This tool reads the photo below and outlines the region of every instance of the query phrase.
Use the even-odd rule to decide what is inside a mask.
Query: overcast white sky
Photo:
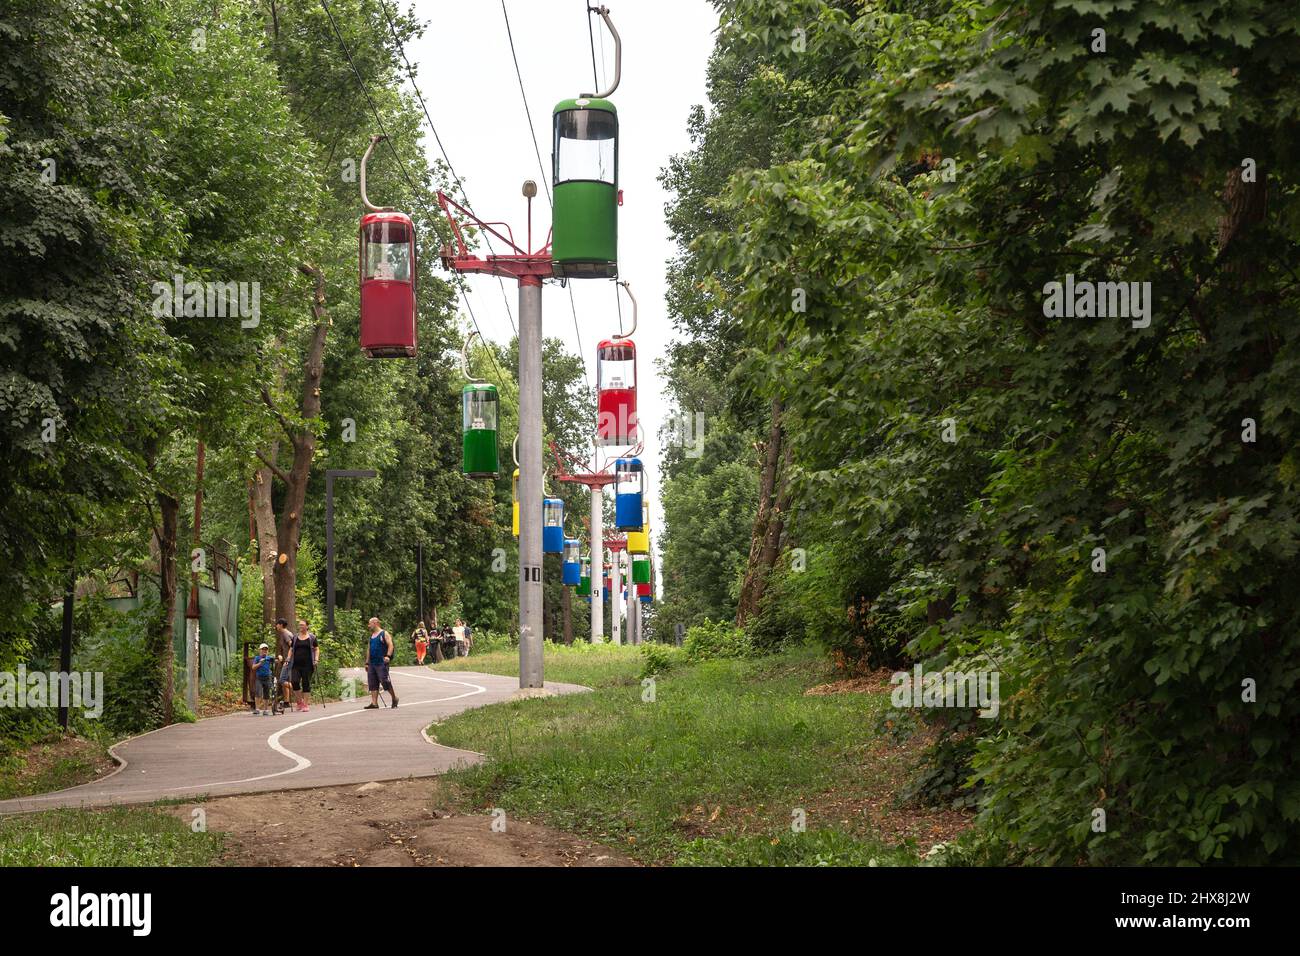
[[[690,147],[685,125],[691,105],[706,102],[705,73],[718,16],[708,0],[604,0],[623,39],[621,84],[613,96],[620,118],[620,184],[625,196],[619,219],[619,277],[628,281],[641,306],[637,335],[640,412],[648,441],[643,459],[650,475],[652,532],[660,526],[657,434],[668,412],[653,360],[663,355],[671,333],[664,300],[666,259],[674,252],[664,220],[665,194],[656,179],[670,156]],[[419,84],[448,155],[480,217],[510,221],[521,244],[526,227],[526,207],[520,191],[524,179],[542,181],[512,59],[500,0],[466,0],[456,3],[414,0],[415,13],[431,24],[423,39],[408,48]],[[548,184],[552,109],[558,101],[594,91],[585,0],[507,0],[511,29]],[[543,334],[561,339],[576,352],[578,332],[589,378],[595,380],[595,344],[618,330],[614,283],[609,280],[572,280],[578,316],[576,332],[567,291],[549,282],[543,292]],[[513,332],[496,278],[470,276],[470,296],[482,333],[492,341],[507,343]],[[613,42],[595,16],[597,63],[600,67],[603,35],[605,76],[613,78]],[[534,235],[539,246],[551,224],[543,188],[534,202]],[[511,311],[517,310],[517,288],[507,280],[506,289]],[[430,159],[438,157],[436,143],[428,136]],[[514,436],[502,436],[503,449]]]

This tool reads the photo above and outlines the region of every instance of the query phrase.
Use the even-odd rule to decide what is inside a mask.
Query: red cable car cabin
[[[367,212],[362,218],[360,228],[360,319],[362,352],[369,358],[407,358],[416,356],[415,278],[417,261],[414,226],[409,216],[397,211]]]
[[[596,444],[601,445],[630,445],[635,442],[637,430],[636,371],[635,344],[629,339],[600,341],[597,352],[598,408]]]

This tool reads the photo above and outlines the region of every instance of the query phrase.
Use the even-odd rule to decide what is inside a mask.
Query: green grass
[[[65,809],[0,817],[0,867],[21,866],[142,866],[202,866],[215,864],[223,848],[223,838],[217,833],[194,833],[184,821],[153,808],[114,808],[100,811]]]
[[[544,677],[547,682],[574,683],[592,687],[634,683],[641,668],[642,658],[636,647],[607,644],[597,645],[581,642],[569,646],[547,642],[544,646]],[[473,671],[517,677],[519,670],[518,648],[491,651],[437,664],[434,671]]]
[[[99,776],[99,765],[96,761],[108,758],[108,748],[104,742],[96,740],[91,742],[93,750],[62,756],[32,774],[20,775],[27,765],[25,754],[14,754],[0,759],[0,800],[51,792],[86,783]],[[42,745],[36,744],[32,749],[37,750]]]
[[[884,695],[803,696],[804,689],[827,678],[826,664],[814,650],[802,649],[759,660],[716,660],[676,667],[655,680],[653,702],[644,702],[635,649],[587,647],[583,650],[547,647],[546,677],[594,686],[594,693],[504,704],[468,711],[430,729],[436,741],[489,754],[491,762],[449,775],[465,802],[476,808],[494,807],[598,840],[648,862],[693,864],[800,865],[915,863],[912,849],[885,847],[865,828],[853,833],[822,824],[827,797],[862,785],[862,753],[888,701]],[[455,665],[507,674],[515,666],[486,655]],[[793,833],[791,821],[799,808],[808,809],[807,833]]]

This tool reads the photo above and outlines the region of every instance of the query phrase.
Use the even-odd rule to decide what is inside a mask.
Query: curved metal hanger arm
[[[633,309],[633,313],[632,326],[631,330],[625,333],[621,331],[618,335],[613,336],[614,339],[619,339],[628,338],[635,334],[637,328],[638,316],[638,310],[637,301],[631,291],[629,282],[620,279],[617,284],[622,287],[627,294],[632,303]]]
[[[619,85],[621,77],[621,38],[610,17],[608,7],[602,5],[598,7],[588,7],[588,14],[596,13],[601,16],[606,26],[612,35],[615,42],[615,72],[613,83],[608,90],[598,93],[582,94],[583,98],[592,98],[607,99],[615,92]]]
[[[466,339],[461,352],[461,369],[465,378],[469,380],[471,384],[491,384],[485,380],[476,379],[472,374],[469,367],[468,353],[471,345],[475,338],[481,338],[480,334],[477,330],[470,333]]]
[[[385,135],[372,135],[370,143],[362,159],[360,169],[360,185],[361,197],[365,206],[370,210],[376,212],[391,211],[392,207],[377,207],[369,200],[367,192],[367,180],[366,173],[368,161],[376,144],[386,139]]]

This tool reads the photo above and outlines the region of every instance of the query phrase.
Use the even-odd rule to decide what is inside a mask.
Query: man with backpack
[[[393,639],[381,628],[378,617],[372,617],[368,623],[370,633],[367,663],[368,688],[371,696],[371,703],[362,709],[379,709],[378,696],[381,687],[389,692],[391,699],[391,707],[396,708],[399,701],[390,679],[389,668],[394,652]]]

